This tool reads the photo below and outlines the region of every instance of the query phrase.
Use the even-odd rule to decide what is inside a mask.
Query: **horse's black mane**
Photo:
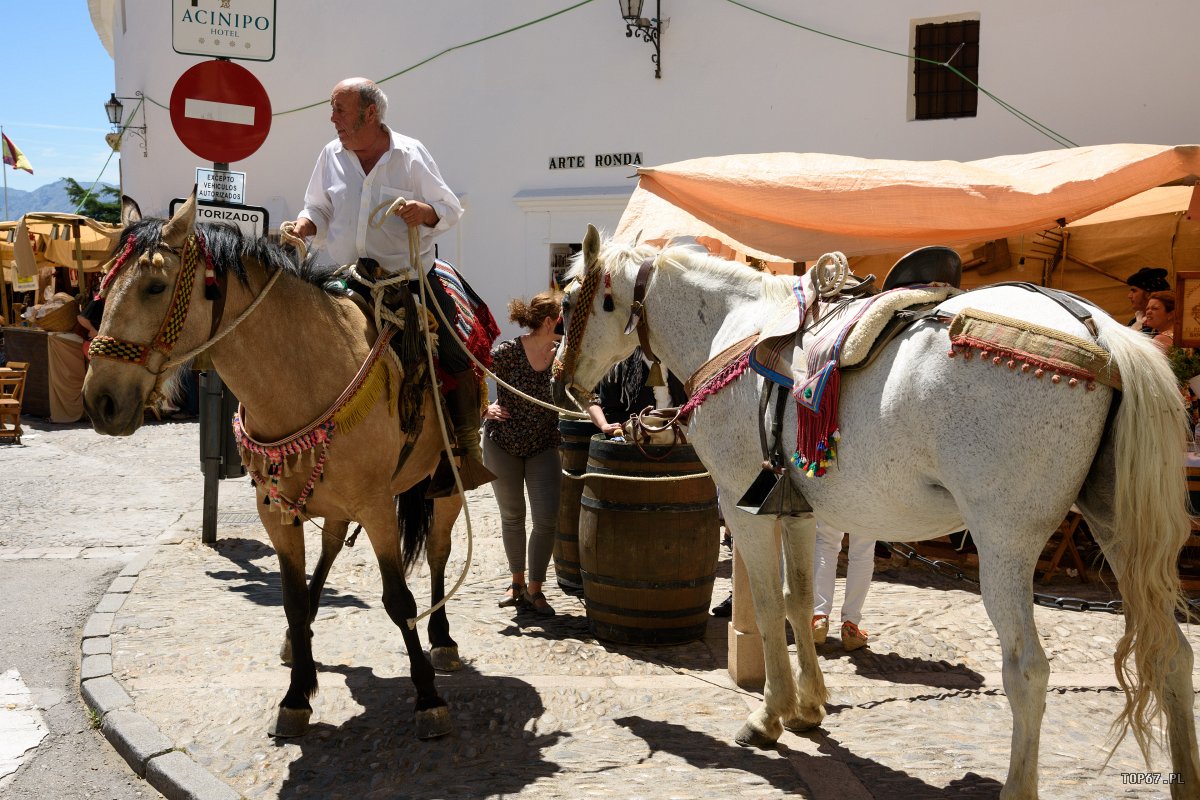
[[[248,281],[242,258],[257,259],[269,272],[281,269],[311,284],[322,286],[329,281],[337,266],[318,264],[311,253],[303,262],[297,262],[295,253],[266,237],[252,238],[244,235],[237,227],[224,223],[200,223],[196,227],[203,237],[204,244],[211,257],[214,271],[219,274],[231,274],[244,284]],[[122,252],[131,236],[135,242],[135,251],[139,254],[157,247],[161,241],[162,229],[167,220],[159,218],[144,218],[126,227],[122,233],[115,252]]]

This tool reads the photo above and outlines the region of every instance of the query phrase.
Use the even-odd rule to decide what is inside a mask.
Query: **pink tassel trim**
[[[690,398],[679,411],[679,419],[686,420],[690,414],[707,399],[731,383],[743,374],[749,366],[749,350],[745,355],[732,362],[695,390]]]

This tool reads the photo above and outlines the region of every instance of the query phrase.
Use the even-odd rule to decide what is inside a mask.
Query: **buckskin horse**
[[[1172,797],[1197,797],[1200,788],[1191,681],[1193,654],[1173,614],[1182,604],[1176,561],[1189,529],[1184,480],[1185,416],[1178,387],[1164,357],[1145,339],[1093,308],[1099,343],[1119,373],[1121,392],[1094,380],[1029,369],[1012,357],[953,346],[945,320],[971,308],[1094,341],[1085,326],[1053,299],[1015,287],[992,287],[952,296],[937,309],[943,318],[917,322],[892,339],[867,367],[842,375],[836,456],[821,477],[807,477],[792,460],[786,473],[818,516],[836,527],[891,541],[921,541],[968,527],[978,550],[982,599],[1001,643],[1003,683],[1013,718],[1009,767],[1002,798],[1036,798],[1039,738],[1050,669],[1032,615],[1032,579],[1039,553],[1073,504],[1081,511],[1119,581],[1127,627],[1113,658],[1126,703],[1113,727],[1119,738],[1131,731],[1146,759],[1164,713],[1172,767],[1183,783],[1172,785]],[[639,342],[629,334],[639,323],[653,353],[675,374],[690,375],[716,355],[762,330],[793,294],[794,278],[774,276],[688,249],[602,244],[590,227],[564,302],[567,331],[558,353],[554,391],[558,403],[592,386]],[[787,730],[808,730],[822,723],[827,693],[817,661],[811,632],[814,521],[811,515],[782,516],[785,586],[774,553],[775,516],[757,515],[734,505],[763,472],[760,421],[770,427],[774,416],[759,407],[763,378],[734,360],[713,392],[691,413],[687,436],[719,488],[721,506],[746,566],[765,656],[765,697],[735,737],[740,745],[769,747]],[[784,614],[796,636],[798,675],[789,669]],[[789,402],[783,441],[797,442],[797,404]],[[604,312],[596,286],[607,281],[618,313]],[[811,270],[799,285],[811,295]]]
[[[443,606],[429,617],[432,662],[424,655],[415,626],[416,604],[404,576],[424,547],[432,575],[433,605],[444,597],[444,571],[450,550],[450,530],[461,508],[461,494],[434,501],[432,518],[424,494],[442,448],[432,382],[388,357],[389,344],[355,302],[322,289],[331,274],[308,260],[298,264],[286,250],[266,239],[252,239],[225,225],[195,224],[194,193],[169,220],[143,219],[124,229],[101,289],[107,298],[102,325],[90,348],[93,359],[83,389],[85,406],[97,433],[122,436],[133,434],[143,421],[145,406],[168,389],[183,357],[202,348],[243,406],[234,426],[244,458],[255,480],[259,515],[279,558],[287,631],[281,658],[291,664],[290,683],[272,733],[290,737],[306,732],[318,678],[310,640],[321,591],[352,521],[365,529],[381,569],[384,608],[403,634],[416,690],[416,736],[435,739],[452,731],[448,708],[435,689],[434,669],[461,669]],[[321,554],[306,587],[302,518],[323,518]]]

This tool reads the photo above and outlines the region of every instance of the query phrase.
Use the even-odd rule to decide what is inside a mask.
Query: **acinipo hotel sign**
[[[172,40],[174,50],[181,54],[264,61],[274,59],[276,0],[173,0]]]

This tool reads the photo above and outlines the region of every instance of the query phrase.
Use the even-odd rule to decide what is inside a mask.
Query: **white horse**
[[[1032,580],[1038,555],[1073,503],[1080,509],[1119,580],[1127,628],[1115,651],[1115,668],[1127,701],[1113,727],[1118,739],[1131,730],[1146,759],[1165,712],[1172,766],[1184,783],[1172,786],[1172,797],[1200,797],[1200,769],[1192,708],[1192,652],[1173,616],[1182,603],[1176,561],[1188,530],[1183,457],[1187,437],[1182,401],[1167,362],[1147,340],[1093,308],[1103,345],[1123,379],[1123,391],[1042,379],[979,359],[948,358],[950,343],[945,324],[919,322],[890,342],[870,367],[843,375],[837,460],[823,477],[809,479],[790,466],[790,476],[818,515],[835,527],[894,541],[921,541],[968,527],[978,550],[982,599],[999,637],[1003,656],[1003,682],[1013,716],[1010,761],[1002,798],[1037,798],[1039,738],[1050,669],[1032,615]],[[773,554],[775,517],[748,514],[734,505],[762,470],[758,404],[763,380],[749,370],[702,404],[691,417],[688,436],[720,490],[721,504],[748,571],[767,666],[763,702],[737,734],[738,744],[771,747],[784,730],[805,730],[821,724],[827,695],[811,636],[814,519],[809,515],[782,518],[786,589]],[[652,349],[672,372],[687,376],[725,348],[760,330],[790,294],[793,281],[681,248],[663,249],[605,244],[591,227],[571,275],[579,280],[600,269],[609,276],[616,313],[603,311],[599,295],[585,306],[576,290],[566,303],[568,331],[557,356],[567,369],[554,382],[560,405],[572,389],[591,387],[637,344],[637,337],[624,334],[640,264],[653,259],[643,307]],[[952,314],[968,306],[1038,324],[1091,339],[1085,327],[1061,306],[1042,295],[1011,287],[994,287],[951,297],[940,309]],[[785,611],[796,637],[799,674],[789,669],[784,623]],[[795,408],[788,410],[783,442],[796,442]],[[588,315],[582,334],[576,319]]]

